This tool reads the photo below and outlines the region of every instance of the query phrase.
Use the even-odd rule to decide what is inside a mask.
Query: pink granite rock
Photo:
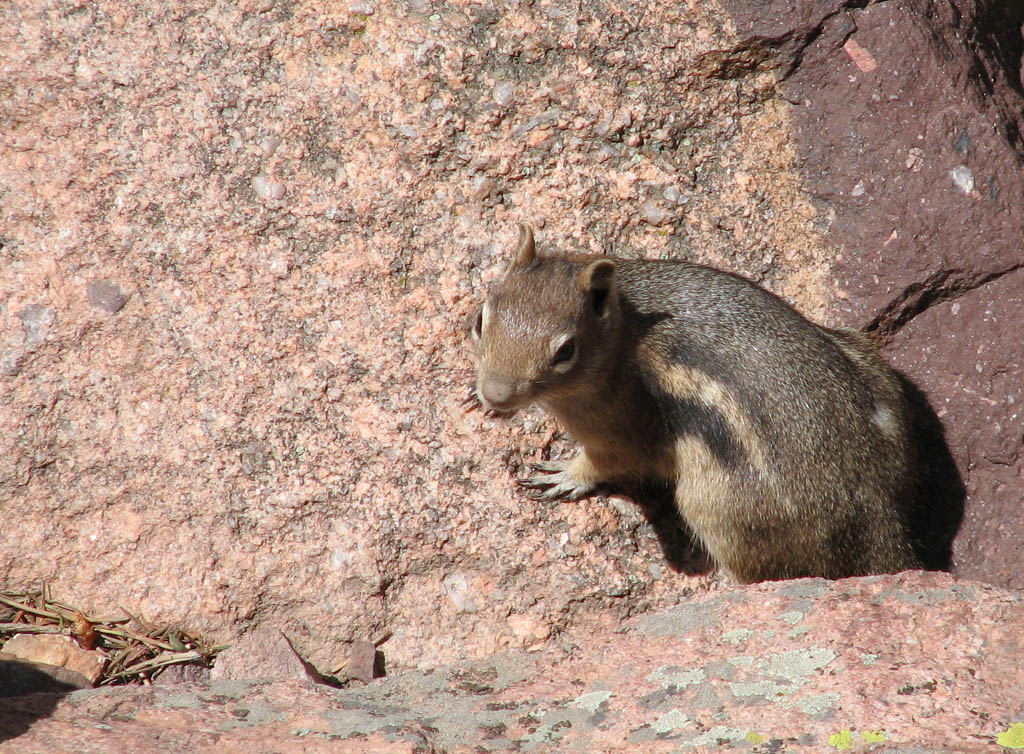
[[[537,652],[510,651],[429,671],[400,674],[357,689],[337,690],[294,683],[218,682],[162,687],[122,687],[74,693],[62,699],[43,694],[11,700],[9,715],[0,722],[0,752],[134,751],[143,754],[167,751],[284,752],[501,752],[510,751],[663,752],[735,750],[757,752],[889,751],[992,752],[1024,722],[1023,603],[1020,595],[977,583],[957,582],[945,574],[914,574],[838,581],[804,580],[735,588],[695,596],[678,608],[629,620],[615,630],[567,633],[559,642]]]
[[[917,208],[937,184],[968,213],[959,234],[994,236],[991,206],[1004,207],[1011,232],[1019,209],[1005,136],[981,128],[1002,106],[961,99],[971,157],[960,157],[950,119],[879,95],[902,119],[872,119],[870,77],[915,70],[901,55],[906,37],[928,37],[926,4],[746,3],[748,13],[783,24],[759,41],[739,20],[706,3],[487,5],[267,3],[185,6],[136,0],[65,8],[31,0],[0,10],[0,485],[5,538],[0,546],[0,586],[20,589],[46,580],[56,596],[95,616],[120,615],[121,606],[154,621],[175,621],[228,643],[263,623],[281,628],[302,656],[324,670],[341,667],[354,640],[391,634],[380,648],[392,669],[430,666],[550,643],[569,629],[608,627],[645,610],[672,606],[709,587],[669,511],[613,497],[539,508],[517,491],[514,480],[523,463],[570,452],[572,446],[538,410],[505,422],[465,411],[461,403],[472,374],[463,324],[505,262],[519,221],[531,220],[551,247],[699,260],[750,275],[822,319],[842,294],[851,319],[870,321],[938,265],[930,256],[909,267],[876,242],[866,246],[863,285],[834,286],[840,262],[851,259],[835,229],[856,222],[858,201],[905,217],[900,243],[933,225]],[[774,38],[788,51],[822,40],[800,63],[804,86],[867,129],[849,148],[825,118],[820,131],[845,151],[832,162],[800,141],[810,126],[765,52]],[[909,170],[902,183],[859,176],[829,211],[810,172],[880,153],[887,176]],[[991,478],[1012,501],[1019,455]],[[952,72],[930,59],[921,87],[936,92]],[[977,251],[1003,270],[1013,250],[993,242]],[[939,37],[962,63],[953,21],[945,14]],[[865,22],[855,49],[841,26],[852,16]],[[893,228],[870,213],[863,227],[889,235]],[[925,126],[929,149],[917,155],[916,131]],[[993,551],[1014,537],[991,538]]]
[[[382,647],[390,669],[435,664],[538,643],[576,623],[607,624],[650,607],[671,605],[704,582],[674,570],[638,508],[621,498],[540,509],[516,490],[514,478],[522,463],[572,448],[537,410],[506,423],[465,411],[461,403],[472,374],[462,325],[506,260],[518,220],[533,220],[546,244],[631,254],[688,256],[753,274],[819,311],[829,295],[810,204],[798,190],[783,107],[764,103],[773,86],[770,73],[741,82],[706,78],[703,54],[733,41],[716,13],[701,6],[650,6],[638,27],[632,12],[554,7],[376,5],[371,13],[304,2],[279,7],[260,2],[183,9],[135,0],[56,14],[45,2],[19,3],[0,23],[0,97],[6,104],[0,138],[0,412],[0,498],[5,530],[19,533],[0,544],[0,587],[50,583],[54,595],[100,617],[127,609],[152,621],[178,621],[225,644],[264,622],[283,629],[301,655],[326,671],[344,665],[352,640],[392,633]]]
[[[258,627],[218,654],[210,675],[210,681],[249,679],[269,681],[292,681],[315,682],[320,680],[319,675],[298,656],[288,638],[278,630],[267,627]]]
[[[5,652],[0,652],[0,699],[42,692],[56,692],[93,687],[94,682],[77,672],[64,667],[41,662],[26,660]]]
[[[106,657],[98,651],[81,649],[73,639],[67,636],[44,634],[15,634],[0,646],[3,652],[19,659],[35,663],[41,663],[66,669],[82,676],[90,683],[95,684],[100,678],[107,661]]]

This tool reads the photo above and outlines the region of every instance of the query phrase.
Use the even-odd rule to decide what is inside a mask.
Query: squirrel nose
[[[500,409],[511,403],[515,393],[514,384],[511,380],[493,377],[485,377],[480,380],[478,388],[481,398],[493,408]]]

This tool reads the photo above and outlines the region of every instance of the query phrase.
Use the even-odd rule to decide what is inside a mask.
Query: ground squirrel
[[[672,484],[677,510],[711,557],[739,582],[814,576],[834,578],[920,567],[905,527],[914,487],[915,459],[909,428],[909,409],[898,379],[866,335],[814,325],[772,293],[736,275],[680,261],[643,261],[581,255],[537,255],[531,227],[522,225],[517,256],[478,313],[472,331],[477,363],[476,395],[485,407],[505,413],[535,402],[546,408],[583,447],[571,462],[539,464],[523,483],[542,499],[578,499],[593,492],[598,484],[656,479]]]

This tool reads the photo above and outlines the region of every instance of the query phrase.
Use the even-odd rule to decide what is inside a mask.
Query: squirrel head
[[[471,335],[477,353],[477,395],[487,408],[502,411],[513,411],[535,401],[552,406],[592,388],[614,349],[621,312],[615,287],[615,261],[609,258],[552,256],[537,255],[531,226],[522,224],[516,257],[502,279],[495,285],[475,319]]]

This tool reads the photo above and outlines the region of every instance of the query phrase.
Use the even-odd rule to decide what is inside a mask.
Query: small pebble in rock
[[[496,83],[492,90],[492,96],[495,103],[501,107],[507,107],[514,102],[514,86],[509,82],[503,82]]]
[[[598,150],[596,157],[597,161],[602,163],[618,156],[618,154],[614,148],[611,145],[605,144]]]
[[[269,157],[273,155],[281,144],[281,138],[275,134],[271,136],[268,136],[261,140],[260,147],[265,157]]]
[[[448,597],[456,611],[460,613],[477,613],[480,608],[470,590],[467,577],[460,573],[453,573],[445,578],[442,584],[442,593]]]
[[[652,199],[648,199],[641,204],[641,211],[646,221],[652,225],[658,226],[664,224],[669,218],[668,212],[661,207]]]
[[[961,165],[949,172],[954,183],[966,194],[970,194],[974,188],[974,177],[972,171],[966,166]]]
[[[282,280],[288,276],[290,267],[288,260],[282,257],[275,257],[271,259],[267,265],[267,270],[275,277]]]
[[[25,352],[20,350],[11,350],[0,355],[0,375],[11,377],[17,375],[20,371],[25,356]]]
[[[473,200],[482,201],[495,192],[496,188],[496,182],[485,176],[478,176],[473,183]]]
[[[279,200],[284,196],[285,190],[284,186],[280,183],[272,180],[263,175],[259,175],[254,178],[251,183],[252,188],[259,197],[265,200]]]
[[[129,298],[116,284],[104,279],[90,281],[87,287],[87,294],[89,302],[92,306],[112,314],[117,313],[127,302]]]
[[[913,172],[919,172],[924,164],[924,151],[919,148],[911,148],[909,151],[908,156],[905,162],[905,167]]]
[[[351,647],[349,663],[347,667],[348,675],[365,683],[369,683],[376,678],[383,676],[383,656],[371,642],[363,640],[355,640]]]
[[[632,124],[632,117],[630,111],[625,108],[621,108],[618,110],[607,114],[605,118],[594,127],[594,132],[601,137],[612,137],[622,132]]]
[[[34,304],[21,309],[18,314],[21,320],[26,339],[25,345],[29,348],[33,348],[43,342],[48,330],[55,320],[54,310],[39,304]]]

